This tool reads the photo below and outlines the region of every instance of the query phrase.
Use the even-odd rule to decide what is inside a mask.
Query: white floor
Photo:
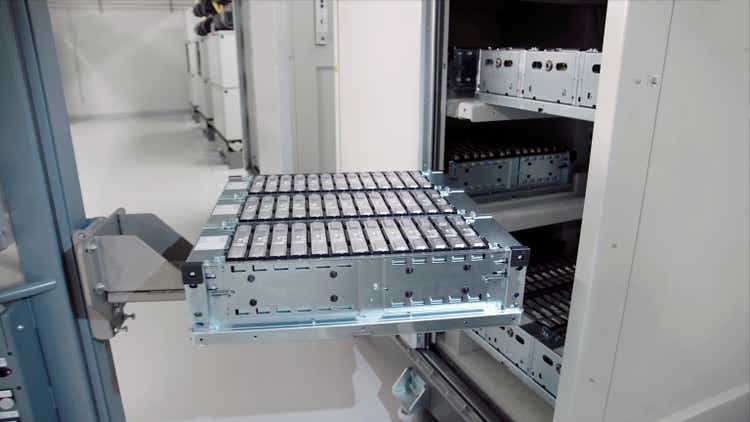
[[[129,323],[129,332],[117,336],[112,343],[115,364],[128,422],[200,421],[287,421],[308,420],[335,421],[370,421],[397,420],[397,405],[390,392],[391,385],[408,362],[387,338],[362,339],[311,343],[274,344],[222,347],[198,347],[189,342],[187,335],[187,312],[184,303],[130,304],[128,310],[137,314],[137,319]],[[229,172],[219,157],[188,116],[77,122],[71,126],[85,207],[88,216],[106,215],[120,206],[131,212],[152,212],[159,216],[190,241],[196,238]]]

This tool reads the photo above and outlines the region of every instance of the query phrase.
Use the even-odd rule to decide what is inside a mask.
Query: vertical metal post
[[[59,281],[54,289],[31,300],[31,307],[59,419],[63,421],[125,421],[108,343],[94,340],[81,307],[77,306],[82,298],[72,257],[72,231],[83,227],[86,223],[77,175],[65,104],[46,1],[31,0],[14,2],[0,2],[0,22],[7,30],[0,32],[0,53],[3,65],[0,72],[4,95],[0,103],[0,181],[4,186],[21,262],[21,268],[27,279],[44,278]]]
[[[435,45],[436,35],[437,10],[438,6],[436,0],[425,0],[422,4],[422,23],[423,27],[422,36],[422,52],[421,87],[422,109],[421,113],[422,117],[422,148],[421,153],[423,170],[428,170],[432,169],[432,159],[434,143],[434,116],[435,96],[434,87],[436,75],[435,70],[436,47]]]
[[[246,16],[245,9],[250,6],[243,4],[243,0],[237,0],[232,3],[233,26],[235,33],[235,38],[237,46],[237,56],[239,79],[239,88],[241,108],[242,136],[244,167],[250,171],[256,164],[252,158],[250,135],[251,134],[248,98],[251,93],[252,88],[248,86],[249,81],[247,67],[246,56],[249,52],[250,46],[246,45],[245,32],[249,29],[245,27],[244,17]]]
[[[447,55],[449,0],[427,0],[423,3],[422,62],[422,84],[421,88],[423,101],[422,112],[422,170],[442,170],[445,145],[444,132],[445,123]]]

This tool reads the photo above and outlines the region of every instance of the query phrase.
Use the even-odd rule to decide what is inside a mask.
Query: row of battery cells
[[[419,171],[399,171],[397,172],[374,172],[319,174],[273,175],[262,175],[254,177],[250,189],[250,193],[276,193],[361,190],[407,189],[428,188],[432,187],[431,182]]]
[[[454,211],[453,207],[435,189],[415,190],[326,193],[322,194],[266,195],[248,195],[239,220],[243,221],[274,220],[317,218],[360,217],[395,215],[407,215],[450,213]]]
[[[426,216],[370,219],[358,220],[299,222],[287,222],[271,224],[238,225],[227,255],[228,260],[319,256],[336,256],[375,253],[390,253],[453,250],[485,248],[486,244],[461,216],[453,215],[441,216]]]
[[[563,331],[567,325],[575,267],[575,263],[557,262],[530,267],[527,273],[524,302],[525,311],[546,329],[554,331]]]

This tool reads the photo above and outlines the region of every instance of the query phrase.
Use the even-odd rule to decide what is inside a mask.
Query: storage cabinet
[[[525,316],[519,327],[496,327],[439,334],[432,346],[506,414],[518,420],[588,420],[716,420],[722,415],[729,420],[747,420],[747,289],[747,236],[739,244],[731,226],[747,231],[747,151],[746,99],[730,92],[747,92],[748,3],[744,2],[640,2],[452,1],[428,5],[426,48],[430,52],[425,86],[433,100],[426,107],[425,168],[441,169],[453,178],[454,187],[465,190],[492,216],[532,250],[524,301]],[[733,239],[746,258],[723,258],[719,268],[695,270],[702,276],[677,277],[692,266],[683,258],[715,239]],[[473,95],[451,89],[450,54],[479,48],[477,88]],[[730,303],[743,311],[708,315],[677,297],[700,297],[715,270],[732,276],[710,290],[720,297],[721,309]],[[712,330],[685,330],[676,314],[687,320],[736,327],[741,337],[728,341]],[[724,168],[731,161],[745,164],[712,174],[722,180],[720,189],[714,181],[700,180],[691,169],[710,158]],[[707,213],[694,212],[682,202],[693,195],[697,203],[708,199],[732,220],[716,224]],[[539,145],[568,153],[569,172],[549,171],[538,166],[562,167],[534,150]],[[504,154],[509,148],[521,150],[516,168]],[[712,373],[712,383],[688,381],[696,373]],[[743,371],[742,377],[718,361],[715,354]],[[727,153],[742,144],[742,160]],[[526,179],[544,182],[547,177],[560,184],[521,183]],[[722,138],[706,134],[721,126]],[[743,192],[731,206],[730,192]],[[532,391],[541,402],[517,391]],[[744,363],[731,350],[743,350]],[[719,144],[707,147],[706,135]],[[683,345],[677,355],[671,341]],[[697,235],[686,245],[687,232]],[[707,229],[695,233],[696,224]]]
[[[239,91],[239,87],[227,88],[215,85],[211,85],[212,102],[214,113],[214,127],[225,139],[230,140],[241,139],[242,133]]]
[[[207,86],[210,93],[214,122],[214,127],[220,137],[227,142],[238,141],[242,139],[241,112],[241,102],[239,92],[237,49],[234,31],[230,30],[220,30],[211,33],[205,37],[206,49],[209,55],[206,61],[207,81]]]

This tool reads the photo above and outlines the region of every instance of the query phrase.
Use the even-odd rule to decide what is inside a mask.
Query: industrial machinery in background
[[[218,136],[217,148],[230,168],[243,168],[242,149],[241,99],[239,92],[237,53],[233,21],[233,13],[231,1],[219,1],[201,0],[185,12],[187,67],[190,80],[191,104],[194,120],[204,125],[204,133],[209,141],[214,141]]]

